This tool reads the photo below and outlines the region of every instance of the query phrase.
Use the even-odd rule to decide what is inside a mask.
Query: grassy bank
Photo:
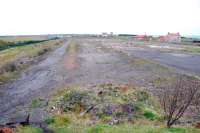
[[[0,40],[0,51],[3,50],[11,48],[24,46],[28,45],[37,44],[35,43],[40,43],[52,40],[55,40],[59,38],[51,38],[53,39],[39,40],[31,40],[17,41],[12,42],[3,40]]]
[[[198,46],[194,47],[189,47],[184,49],[183,51],[185,52],[196,53],[200,53],[200,47]]]
[[[1,84],[10,80],[16,78],[20,71],[24,69],[33,64],[33,63],[37,61],[35,59],[43,55],[48,52],[57,47],[61,40],[50,40],[52,41],[47,41],[39,43],[33,45],[29,45],[11,48],[6,50],[0,51],[0,84]]]

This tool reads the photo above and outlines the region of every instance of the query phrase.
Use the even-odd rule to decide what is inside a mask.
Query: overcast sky
[[[183,35],[200,35],[200,0],[0,0],[0,35],[10,35],[43,34],[66,33],[95,33],[108,32],[121,33],[144,34],[145,32],[148,34],[165,34],[168,32],[179,32]]]

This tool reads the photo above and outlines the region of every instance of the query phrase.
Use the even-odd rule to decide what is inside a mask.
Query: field
[[[163,44],[156,42],[140,42],[124,37],[89,37],[85,36],[73,37],[60,37],[62,38],[43,36],[27,36],[22,37],[0,37],[0,44],[3,48],[0,52],[0,127],[9,128],[18,133],[118,133],[199,133],[198,124],[200,120],[199,111],[194,105],[189,106],[182,117],[175,122],[169,129],[166,124],[165,112],[159,99],[159,93],[162,87],[177,80],[181,77],[185,79],[198,82],[200,75],[200,46],[177,44]]]

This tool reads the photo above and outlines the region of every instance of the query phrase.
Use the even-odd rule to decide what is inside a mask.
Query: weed
[[[90,98],[96,99],[94,97],[90,96],[89,96],[87,92],[79,91],[72,91],[74,90],[67,92],[64,96],[64,97],[61,102],[64,105],[61,105],[64,111],[71,111],[80,112],[87,109],[94,104],[92,102],[94,101]]]
[[[46,119],[45,122],[47,124],[51,124],[55,123],[55,121],[54,117],[50,117]]]
[[[54,120],[55,120],[54,124],[57,125],[61,126],[68,125],[70,123],[70,119],[66,116],[62,115],[56,115],[55,117],[54,115]]]
[[[18,126],[16,133],[43,133],[43,130],[42,129],[30,126],[20,126],[19,128]]]
[[[111,126],[107,125],[97,125],[93,127],[88,130],[88,133],[102,133],[104,129],[111,128]]]
[[[155,120],[159,118],[158,114],[153,110],[151,109],[145,109],[144,114],[145,118],[149,119],[150,120]]]
[[[142,90],[139,90],[134,93],[136,98],[137,98],[137,101],[145,102],[145,101],[149,100],[150,96],[147,92]]]
[[[146,91],[129,87],[128,86],[129,89],[124,93],[122,93],[122,89],[118,86],[112,85],[113,84],[110,84],[106,85],[100,85],[96,87],[100,87],[102,91],[98,92],[97,92],[82,88],[71,88],[61,94],[59,92],[61,99],[57,98],[55,105],[50,105],[59,109],[57,110],[62,110],[66,113],[70,113],[81,114],[85,115],[88,114],[92,117],[96,117],[97,119],[98,120],[107,123],[115,119],[120,122],[121,121],[126,121],[130,119],[134,119],[135,115],[136,117],[138,116],[143,117],[147,119],[155,119],[158,117],[150,116],[148,118],[149,112],[145,111],[146,108],[151,108],[152,105],[153,107],[153,100],[152,96],[147,93]],[[156,114],[157,111],[152,110],[151,111]],[[147,117],[144,117],[144,112]]]
[[[38,108],[44,106],[44,101],[45,103],[44,99],[38,98],[33,100],[32,99],[31,107],[34,108]]]

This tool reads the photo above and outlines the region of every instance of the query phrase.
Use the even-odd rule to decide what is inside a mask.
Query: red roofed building
[[[176,43],[180,43],[181,41],[181,36],[178,31],[178,33],[171,33],[167,32],[169,33],[165,36],[160,36],[159,39],[161,42],[167,42]]]
[[[144,35],[136,35],[135,38],[136,40],[141,41],[147,41],[148,40],[148,36],[146,34]]]

